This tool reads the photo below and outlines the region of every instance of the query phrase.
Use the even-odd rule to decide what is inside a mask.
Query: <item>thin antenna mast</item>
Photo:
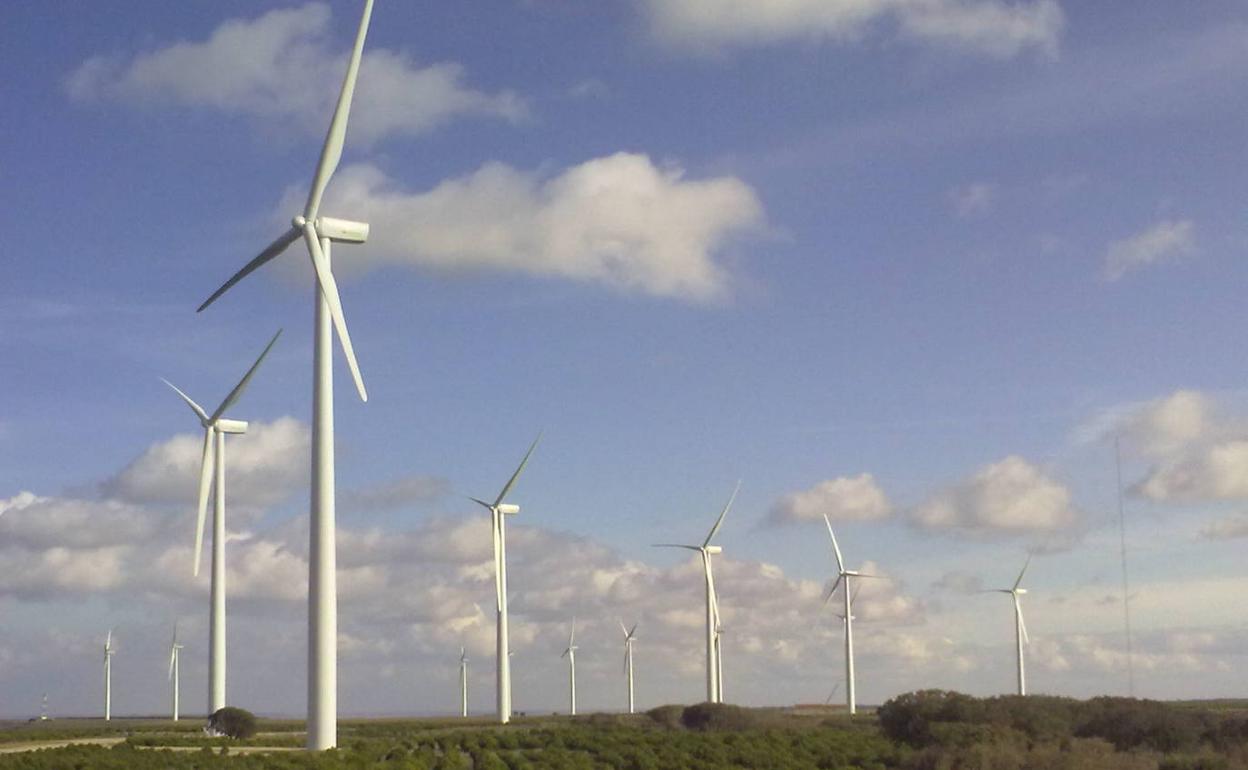
[[[1121,462],[1120,456],[1119,437],[1115,436],[1114,442],[1120,531],[1120,545],[1125,641],[1128,679],[1128,690],[1130,698],[1135,696],[1134,683],[1132,637],[1129,604],[1129,589],[1125,526],[1125,511],[1123,497]]]

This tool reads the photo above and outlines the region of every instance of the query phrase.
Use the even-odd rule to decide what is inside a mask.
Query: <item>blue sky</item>
[[[583,619],[582,699],[589,708],[618,708],[616,615],[639,619],[639,698],[642,705],[698,697],[697,574],[651,542],[702,536],[737,478],[743,491],[722,533],[729,698],[755,704],[822,700],[841,663],[834,628],[815,624],[829,556],[818,514],[834,517],[852,561],[868,560],[896,580],[864,594],[859,688],[866,703],[927,685],[991,694],[1010,688],[1008,608],[969,593],[971,576],[1008,584],[1030,548],[1031,681],[1037,690],[1076,695],[1123,691],[1112,434],[1123,436],[1141,693],[1163,698],[1226,695],[1244,640],[1237,555],[1248,530],[1248,408],[1235,362],[1245,239],[1240,226],[1248,20],[1240,4],[951,0],[740,4],[727,0],[419,4],[378,1],[343,165],[327,197],[335,213],[373,223],[369,244],[335,250],[344,306],[371,400],[360,405],[338,360],[338,468],[344,557],[359,573],[343,579],[344,713],[453,709],[456,647],[471,649],[476,705],[490,702],[489,532],[462,497],[495,491],[539,429],[546,435],[521,485],[517,543],[517,706],[551,710],[563,703],[559,647],[572,613]],[[215,404],[279,326],[287,331],[234,413],[256,426],[232,454],[231,563],[241,576],[231,608],[231,701],[271,713],[300,713],[311,309],[308,267],[296,248],[198,316],[193,308],[282,229],[305,195],[358,14],[356,2],[239,2],[3,7],[6,120],[0,151],[6,266],[1,298],[0,424],[0,714],[31,713],[45,690],[65,714],[94,710],[98,638],[113,624],[136,678],[117,691],[119,711],[157,711],[165,701],[161,652],[174,616],[188,629],[184,703],[202,689],[206,581],[189,579],[196,426],[157,377]]]

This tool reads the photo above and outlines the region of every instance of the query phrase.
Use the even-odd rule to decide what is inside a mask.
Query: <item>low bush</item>
[[[244,709],[232,707],[223,707],[210,716],[208,722],[209,731],[235,739],[247,739],[253,737],[256,732],[256,719],[255,715]]]
[[[713,730],[722,731],[738,731],[759,727],[759,718],[752,710],[728,704],[706,702],[686,707],[680,718],[681,725],[689,729],[703,731]]]
[[[681,718],[684,711],[684,707],[679,705],[664,705],[650,709],[645,715],[658,724],[665,727],[672,728],[677,728],[681,727]]]

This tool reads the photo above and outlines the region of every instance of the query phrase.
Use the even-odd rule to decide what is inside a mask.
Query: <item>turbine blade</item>
[[[168,670],[168,674],[167,679],[172,680],[176,657],[176,647],[170,651],[171,652]]]
[[[226,397],[210,417],[210,421],[214,421],[220,417],[239,399],[260,365],[283,332],[280,328],[275,334],[243,377]]]
[[[334,327],[361,400],[367,402],[367,395],[348,332],[335,278],[322,250],[318,235],[310,222],[304,225],[303,231],[322,295],[325,299]]]
[[[673,548],[678,548],[696,551],[701,551],[701,548],[698,546],[678,544],[663,543],[659,544],[652,544],[652,547]]]
[[[468,499],[474,502],[487,509],[491,511],[492,507],[489,503],[474,497],[468,496]]]
[[[1031,554],[1029,553],[1026,559],[1022,569],[1019,574],[1013,586],[1013,589],[1017,590],[1021,583],[1024,575],[1028,567],[1031,558]]]
[[[635,631],[637,627],[638,623],[634,623],[631,629],[627,632],[627,636],[631,639],[633,638]]]
[[[300,237],[302,231],[297,227],[292,227],[267,247],[255,258],[248,263],[228,280],[197,308],[197,312],[201,312],[233,286],[261,266],[282,253],[292,243]]]
[[[838,575],[832,586],[825,595],[823,602],[826,605],[830,600],[843,580],[843,576],[839,574]],[[852,602],[852,595],[851,597],[851,604]]]
[[[825,523],[830,536],[838,568],[838,572],[844,572],[845,570],[843,559],[840,549],[834,534],[830,520],[826,514],[824,514]]]
[[[574,617],[571,629],[569,640],[569,649],[573,648],[576,624],[576,621]]]
[[[622,671],[627,673],[628,667],[628,652],[626,648],[623,658],[623,662]]]
[[[336,108],[330,124],[304,213],[305,219],[312,220],[316,218],[324,192],[341,159],[351,105],[374,0],[366,0],[356,38]]]
[[[542,433],[540,431],[531,445],[517,468],[498,495],[494,504],[496,506],[501,504],[516,482],[542,437]]]
[[[861,589],[861,584],[855,585],[851,593],[851,606],[856,601]]]
[[[193,576],[198,576],[200,565],[208,496],[213,473],[214,456],[212,447],[215,431],[210,424],[205,430],[205,440],[202,458],[198,502],[198,507],[193,560]]]
[[[709,545],[712,539],[722,525],[724,518],[731,507],[739,491],[741,484],[741,480],[738,480],[730,497],[722,510],[713,527],[710,531],[703,543],[703,547]]]
[[[626,639],[629,637],[629,633],[624,623],[620,619],[619,624],[621,629]]]
[[[1019,625],[1025,645],[1030,643],[1020,603],[1016,594],[1014,600],[1015,604],[1017,621]]]
[[[192,410],[202,421],[207,422],[209,418],[205,410],[186,394],[167,380],[160,378],[165,384],[177,393]]]

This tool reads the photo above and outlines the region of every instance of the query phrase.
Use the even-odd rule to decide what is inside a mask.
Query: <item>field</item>
[[[242,741],[204,737],[195,721],[115,720],[109,725],[94,719],[0,724],[0,770],[58,768],[381,768],[483,770],[626,768],[637,770],[667,768],[843,768],[917,770],[997,769],[1248,770],[1248,710],[1243,702],[1169,704],[1107,697],[1085,701],[1040,696],[978,699],[947,692],[927,691],[899,696],[875,711],[850,719],[842,712],[819,709],[747,709],[728,706],[666,706],[636,716],[599,714],[579,717],[527,717],[503,727],[484,719],[344,720],[340,725],[340,749],[315,755],[298,750],[304,739],[299,722],[260,720],[257,736]],[[33,750],[2,752],[68,740],[98,742]]]

